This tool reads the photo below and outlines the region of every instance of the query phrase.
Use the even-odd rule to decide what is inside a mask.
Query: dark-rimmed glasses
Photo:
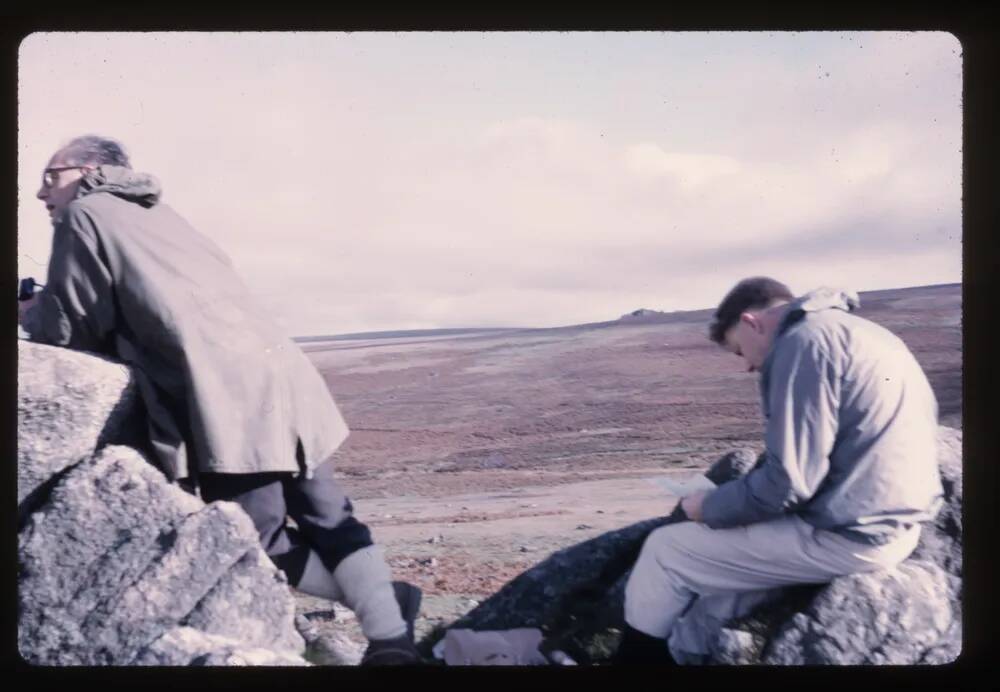
[[[43,171],[42,182],[44,188],[49,189],[55,185],[56,179],[55,173],[66,170],[74,170],[86,168],[85,166],[65,166],[61,167],[52,167],[48,168]]]

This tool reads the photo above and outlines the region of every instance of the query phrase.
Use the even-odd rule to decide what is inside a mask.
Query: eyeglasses
[[[68,170],[81,170],[88,167],[84,166],[65,166],[63,167],[52,167],[44,170],[42,180],[43,187],[47,188],[51,188],[55,185],[57,177],[54,174],[61,171]]]

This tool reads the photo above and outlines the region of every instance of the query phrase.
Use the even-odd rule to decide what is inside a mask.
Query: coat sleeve
[[[829,459],[837,435],[840,392],[840,377],[834,363],[815,340],[806,341],[794,340],[775,353],[768,376],[767,401],[769,414],[766,429],[765,461],[744,477],[725,483],[708,495],[703,502],[703,520],[710,528],[726,528],[762,522],[792,511],[813,497],[829,471]]]
[[[115,326],[115,313],[112,276],[102,259],[98,238],[93,221],[84,210],[71,207],[54,231],[52,251],[48,269],[46,285],[34,306],[25,315],[23,327],[33,341],[82,350],[103,352],[109,349],[108,339]]]

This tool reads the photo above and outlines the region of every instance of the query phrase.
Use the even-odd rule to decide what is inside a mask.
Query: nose
[[[36,197],[41,200],[43,200],[49,195],[47,190],[44,186],[41,186],[36,194]]]

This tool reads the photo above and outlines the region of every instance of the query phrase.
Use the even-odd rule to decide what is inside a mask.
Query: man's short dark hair
[[[116,165],[131,168],[129,159],[122,144],[115,140],[95,135],[85,135],[72,139],[63,149],[64,157],[68,163],[76,165]]]
[[[726,332],[739,321],[740,315],[747,310],[754,310],[766,307],[774,300],[794,300],[795,297],[786,285],[768,277],[752,277],[740,281],[724,298],[715,312],[709,330],[710,339],[719,344],[724,344]]]

